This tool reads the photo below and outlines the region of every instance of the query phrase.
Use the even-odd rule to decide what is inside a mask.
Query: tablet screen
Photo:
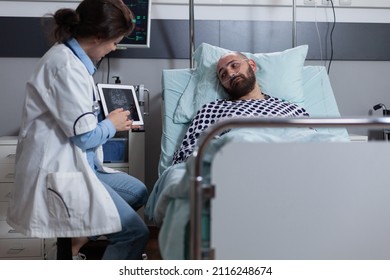
[[[130,111],[129,119],[132,119],[134,125],[144,125],[142,114],[139,105],[138,99],[135,90],[134,86],[130,85],[114,84],[97,84],[98,90],[101,101],[104,114],[106,116],[112,111],[118,108],[122,108]]]

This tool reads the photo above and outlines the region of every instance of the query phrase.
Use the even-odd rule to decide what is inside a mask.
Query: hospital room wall
[[[377,59],[354,59],[344,60],[339,57],[340,53],[334,55],[338,58],[332,62],[329,75],[342,116],[366,116],[374,104],[382,103],[390,105],[390,59],[385,57]],[[121,77],[122,83],[133,84],[144,84],[150,91],[150,115],[145,117],[146,139],[146,183],[150,189],[157,178],[157,165],[160,152],[161,122],[161,74],[163,69],[182,68],[190,67],[188,57],[178,55],[174,57],[160,58],[147,57],[149,58],[116,57],[110,58],[110,71],[109,78],[116,75]],[[24,85],[39,57],[0,57],[0,80],[1,90],[0,115],[1,119],[0,136],[17,135],[20,122],[20,111],[23,105],[24,93]],[[161,10],[154,10],[154,18],[158,20],[168,19],[170,15],[183,15],[183,20],[187,20],[185,13],[178,12],[164,6]],[[368,48],[366,53],[371,55],[378,47],[377,41],[362,36],[361,41],[357,40],[353,42],[361,55],[363,51],[358,44],[372,45],[372,49]],[[387,9],[376,9],[378,16],[372,15],[372,19],[365,19],[367,23],[387,24],[386,19],[390,19]],[[310,47],[315,54],[307,60],[306,65],[323,65],[328,66],[328,60],[321,61],[318,57],[318,48],[315,44]],[[95,78],[97,82],[104,82],[107,78],[107,59],[102,64]],[[338,21],[348,24],[348,22],[361,23],[356,15],[340,16],[347,11],[338,14]],[[173,42],[179,45],[179,51],[187,52],[188,36],[182,41]],[[279,50],[290,46],[290,33],[280,37],[289,37],[280,42]],[[201,21],[213,20],[211,16],[207,15],[211,11],[197,14]],[[202,40],[202,30],[197,30],[198,34],[197,41]],[[302,17],[297,20],[311,22],[301,12]],[[298,44],[303,35],[298,31]],[[240,11],[231,18],[241,17]],[[162,47],[166,48],[167,42],[161,42]],[[375,12],[370,9],[365,15]],[[364,135],[366,131],[355,131]],[[216,18],[226,23],[226,19]],[[279,16],[285,20],[289,20],[284,16]],[[285,11],[290,14],[290,8]],[[179,6],[179,9],[188,9]],[[271,20],[265,16],[265,20]],[[380,111],[374,113],[380,115]]]

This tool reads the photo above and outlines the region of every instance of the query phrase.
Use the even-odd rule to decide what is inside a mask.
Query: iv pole
[[[292,16],[292,47],[296,47],[297,45],[297,39],[296,22],[296,0],[292,0],[292,11],[293,9]]]
[[[190,46],[190,68],[193,68],[194,64],[193,54],[195,49],[194,34],[194,0],[189,0],[189,20],[190,18],[189,25]],[[296,24],[297,26],[296,19],[296,0],[292,0],[292,47],[296,47],[297,45],[297,33]]]
[[[189,24],[190,46],[190,68],[193,68],[194,64],[194,60],[193,56],[194,50],[194,43],[195,45],[194,38],[194,0],[189,0]],[[292,17],[292,44],[294,48],[297,44],[296,37],[296,0],[292,0],[292,6],[293,10]],[[196,245],[192,245],[193,247],[190,251],[191,254],[195,254],[196,250],[193,248],[197,248],[199,245],[201,241],[200,240],[200,236],[198,235],[191,234],[190,239],[190,243]],[[195,222],[196,221],[191,221],[191,225],[192,229],[190,229],[194,232],[198,232],[200,231],[199,227],[199,223]]]
[[[189,0],[189,21],[190,51],[190,68],[193,68],[194,64],[193,54],[195,49],[194,34],[194,0]],[[296,47],[297,45],[297,33],[296,24],[297,26],[296,19],[296,0],[292,0],[292,47]]]
[[[190,68],[193,68],[194,64],[194,61],[193,54],[195,50],[194,33],[194,0],[189,0],[189,20],[190,18],[189,25],[190,44]]]

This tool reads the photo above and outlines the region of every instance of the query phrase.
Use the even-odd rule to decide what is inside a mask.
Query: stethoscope
[[[100,107],[99,96],[98,96],[96,87],[92,78],[91,76],[93,87],[93,99],[92,112],[97,118],[100,113],[101,108]]]

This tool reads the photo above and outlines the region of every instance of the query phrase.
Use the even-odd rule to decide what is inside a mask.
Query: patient
[[[174,153],[172,164],[177,164],[186,160],[192,153],[200,134],[211,125],[219,120],[234,117],[242,117],[244,116],[253,117],[257,116],[262,117],[308,117],[309,115],[304,108],[292,103],[286,102],[262,92],[261,88],[256,79],[255,73],[257,69],[255,61],[238,52],[231,52],[222,56],[217,63],[216,73],[220,83],[230,98],[226,100],[219,100],[211,102],[202,106],[193,119],[178,150]]]

